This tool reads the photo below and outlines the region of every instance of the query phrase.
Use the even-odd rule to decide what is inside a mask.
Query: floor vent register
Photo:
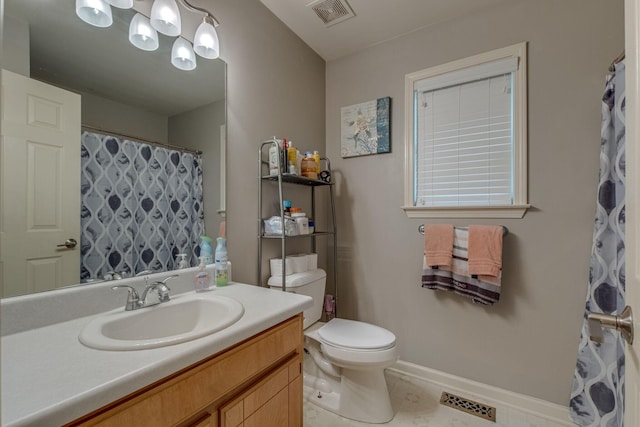
[[[443,391],[440,400],[441,404],[464,412],[478,417],[487,420],[494,422],[496,421],[496,408],[477,402]]]

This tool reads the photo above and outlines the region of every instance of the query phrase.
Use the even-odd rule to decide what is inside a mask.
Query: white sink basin
[[[244,307],[237,301],[227,297],[210,294],[189,294],[179,296],[168,302],[149,307],[131,311],[126,311],[122,308],[114,310],[97,317],[85,326],[79,336],[80,342],[88,347],[104,350],[138,350],[168,346],[199,338],[219,331],[231,325],[240,319],[244,313]]]

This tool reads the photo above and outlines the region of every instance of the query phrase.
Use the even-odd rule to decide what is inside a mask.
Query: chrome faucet
[[[167,281],[178,276],[179,275],[171,275],[161,281],[157,281],[146,285],[141,297],[139,295],[134,287],[127,285],[120,285],[112,287],[113,290],[123,288],[128,290],[128,295],[125,307],[125,311],[130,311],[159,304],[161,303],[170,301],[169,293],[170,289],[166,284]],[[156,301],[152,303],[147,302],[147,295],[152,290],[156,291],[158,296]]]
[[[125,310],[128,311],[136,310],[139,306],[140,299],[136,289],[130,286],[126,285],[118,285],[111,288],[115,290],[122,288],[127,289],[128,293],[127,302],[126,300]]]
[[[135,277],[139,277],[145,275],[151,274],[154,272],[151,270],[144,270],[140,272],[135,274]]]

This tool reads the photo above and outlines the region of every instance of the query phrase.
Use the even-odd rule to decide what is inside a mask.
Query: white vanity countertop
[[[226,329],[199,339],[161,348],[132,351],[105,351],[88,348],[79,342],[78,335],[82,329],[95,315],[71,320],[2,337],[1,346],[1,376],[2,386],[1,407],[2,411],[1,426],[51,426],[64,424],[246,339],[297,314],[311,306],[311,298],[299,295],[248,285],[234,283],[211,292],[233,298],[243,304],[245,312],[241,319]]]

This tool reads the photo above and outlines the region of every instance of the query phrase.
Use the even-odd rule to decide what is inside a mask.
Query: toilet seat
[[[379,351],[389,349],[395,346],[396,338],[392,332],[378,326],[362,322],[344,319],[334,318],[317,330],[317,334],[322,342],[331,346],[347,350],[358,351]]]

